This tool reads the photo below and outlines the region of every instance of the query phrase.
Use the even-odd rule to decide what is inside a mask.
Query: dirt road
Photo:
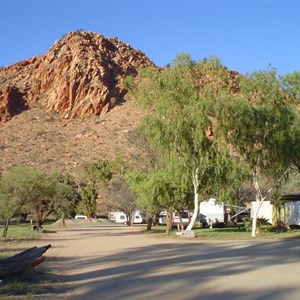
[[[102,299],[106,300],[165,299],[187,300],[202,299],[300,299],[300,286],[298,277],[300,273],[300,240],[268,241],[229,241],[221,242],[201,241],[161,238],[154,235],[141,233],[139,228],[134,228],[96,225],[82,225],[69,227],[49,234],[41,244],[50,242],[53,246],[46,254],[47,259],[44,263],[45,267],[60,272],[59,280],[63,281],[65,293],[61,296],[65,299]]]

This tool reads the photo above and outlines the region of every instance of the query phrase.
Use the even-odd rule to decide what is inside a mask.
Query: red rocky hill
[[[74,174],[81,171],[83,164],[100,159],[112,159],[118,157],[123,158],[134,164],[143,164],[147,161],[139,158],[145,156],[141,147],[134,142],[134,130],[140,122],[141,113],[130,100],[125,100],[124,78],[128,75],[137,75],[142,68],[155,66],[141,51],[135,50],[128,45],[115,38],[106,38],[99,34],[81,31],[66,34],[59,40],[43,55],[31,58],[1,69],[0,76],[0,170],[12,165],[21,164],[47,169],[53,169],[63,171],[68,171]]]
[[[6,121],[28,108],[33,103],[39,102],[47,112],[56,112],[65,118],[83,117],[94,115],[100,115],[108,111],[114,106],[123,102],[126,92],[124,88],[124,78],[129,75],[136,76],[141,68],[155,66],[141,51],[135,50],[128,45],[115,38],[106,38],[99,34],[81,31],[75,31],[67,34],[59,40],[43,55],[30,58],[0,70],[0,121]]]

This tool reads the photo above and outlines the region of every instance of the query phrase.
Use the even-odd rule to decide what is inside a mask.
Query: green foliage
[[[32,201],[38,197],[40,193],[39,187],[38,183],[41,176],[41,172],[35,169],[22,166],[17,166],[6,169],[1,175],[0,188],[0,218],[4,221],[4,225],[3,236],[6,236],[10,220],[13,217],[20,212],[26,205],[30,205]]]
[[[35,214],[37,228],[40,228],[48,216],[54,212],[68,214],[74,209],[74,205],[78,198],[77,188],[73,179],[68,175],[60,175],[50,172],[45,172],[39,169],[22,166],[15,166],[7,169],[2,173],[0,183],[0,217],[4,222],[5,225],[3,234],[6,235],[10,219],[15,216],[23,212]]]
[[[94,184],[90,183],[83,187],[80,191],[81,199],[77,206],[76,210],[77,214],[81,214],[89,216],[93,216],[95,212],[96,208],[96,201],[98,194],[97,195],[97,190]]]
[[[131,95],[146,108],[148,113],[143,124],[144,133],[151,148],[158,156],[157,169],[169,169],[168,174],[177,174],[172,180],[174,185],[182,185],[173,179],[177,177],[190,178],[197,171],[200,178],[200,189],[203,196],[214,190],[212,186],[216,183],[218,187],[223,186],[222,179],[226,179],[228,188],[229,179],[233,176],[226,176],[225,171],[230,172],[231,168],[226,145],[222,145],[222,140],[215,131],[213,140],[208,133],[214,126],[214,105],[215,97],[221,93],[230,93],[226,81],[226,70],[218,64],[196,63],[186,54],[181,54],[172,63],[173,67],[160,72],[148,69],[142,80],[138,82],[137,87],[131,91]],[[207,71],[212,78],[217,77],[217,81],[208,80]]]
[[[72,176],[68,174],[59,174],[57,178],[57,182],[55,188],[55,199],[56,197],[55,206],[55,212],[59,215],[63,217],[70,216],[74,215],[75,210],[78,204],[81,199],[81,196],[78,190],[77,184]]]
[[[199,63],[206,64],[214,66],[220,66],[222,65],[221,61],[218,57],[211,55],[207,58],[206,57],[199,61],[201,62]]]
[[[112,179],[113,174],[110,162],[107,160],[98,160],[97,162],[91,163],[86,166],[85,166],[84,170],[85,174],[85,180],[94,184],[98,184],[103,185],[107,184],[108,181]]]
[[[131,96],[148,111],[143,121],[142,128],[148,144],[157,159],[151,171],[146,175],[148,183],[140,182],[143,187],[151,183],[153,184],[150,194],[160,206],[168,210],[189,207],[194,203],[194,213],[198,215],[198,193],[203,198],[214,196],[220,196],[227,199],[239,185],[245,172],[237,172],[239,162],[231,159],[228,147],[224,142],[222,135],[217,132],[215,124],[217,113],[215,109],[216,98],[223,94],[229,97],[230,91],[226,70],[215,58],[205,62],[195,63],[188,54],[179,54],[172,63],[172,67],[161,71],[148,69],[136,83],[136,87],[131,90]],[[142,196],[137,197],[152,203],[153,199]],[[138,192],[143,194],[143,189]]]
[[[191,66],[196,63],[192,60],[192,59],[190,54],[182,53],[181,54],[177,54],[174,60],[172,61],[170,66],[172,67],[181,66]]]
[[[291,73],[289,73],[281,77],[282,81],[282,87],[286,92],[291,93],[296,100],[298,104],[300,100],[300,73],[299,71],[295,71]]]
[[[117,99],[115,97],[111,97],[109,101],[111,106],[115,106],[117,103]]]
[[[288,178],[286,182],[284,182],[281,188],[282,192],[282,193],[289,194],[295,194],[299,193],[300,187],[300,175],[298,171],[294,171],[290,173]]]
[[[256,199],[259,205],[268,197],[278,190],[278,187],[288,178],[289,172],[293,169],[300,170],[300,120],[298,111],[294,108],[295,98],[291,93],[282,89],[284,85],[282,79],[277,76],[276,70],[272,69],[266,71],[254,72],[240,79],[239,94],[233,97],[229,95],[225,96],[221,95],[217,99],[217,106],[218,130],[224,137],[226,141],[234,150],[236,157],[240,159],[247,165],[252,178],[256,193]],[[265,189],[262,188],[263,179],[267,181],[267,185]],[[255,210],[253,219],[254,223],[259,210]],[[255,224],[253,224],[252,232],[252,236],[255,236]]]
[[[148,185],[149,181],[147,175],[147,174],[140,173],[136,172],[128,172],[125,176],[125,180],[127,183],[130,189],[135,193],[136,197],[137,207],[142,211],[143,215],[147,216],[151,216],[156,213],[159,209],[159,206],[154,195],[153,195],[152,191],[149,190],[149,186]]]
[[[126,76],[124,80],[124,87],[127,91],[131,89],[134,83],[134,81],[133,77],[129,76]]]
[[[256,72],[241,80],[239,96],[233,97],[220,98],[219,104],[218,126],[227,140],[234,148],[241,157],[245,160],[252,170],[259,168],[259,173],[277,178],[287,170],[290,166],[299,164],[300,153],[298,145],[300,140],[299,129],[299,116],[292,106],[292,100],[289,93],[284,93],[280,87],[282,84],[277,78],[276,72],[273,70],[262,72]]]
[[[137,199],[138,207],[143,210],[145,214],[152,215],[161,211],[162,210],[173,209],[182,209],[187,207],[190,194],[188,193],[190,186],[190,182],[186,181],[185,183],[181,182],[184,179],[166,169],[162,170],[149,170],[148,173],[135,173],[137,172],[128,173],[125,178],[131,188],[137,194]]]
[[[261,217],[263,218],[257,218],[257,227],[259,231],[262,227],[267,227],[272,225],[268,220],[268,219]],[[246,231],[250,232],[252,229],[252,225],[253,221],[252,218],[246,218],[243,220],[243,224]]]

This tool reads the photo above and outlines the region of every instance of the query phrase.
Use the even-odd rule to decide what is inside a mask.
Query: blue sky
[[[79,29],[100,33],[107,37],[117,37],[122,41],[130,44],[133,48],[141,50],[158,66],[163,66],[170,62],[180,53],[189,53],[195,61],[211,55],[217,56],[226,67],[244,73],[266,69],[270,63],[281,74],[300,70],[300,1],[263,0],[259,1],[201,0],[113,0],[109,1],[95,0],[0,0],[0,36],[1,40],[0,57],[0,66],[6,66],[29,57],[45,53],[55,41],[61,38],[65,33]]]

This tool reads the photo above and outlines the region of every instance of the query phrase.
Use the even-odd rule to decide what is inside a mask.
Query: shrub
[[[263,218],[258,218],[257,221],[257,227],[258,231],[263,227],[267,227],[273,225],[267,220],[269,219]],[[252,224],[253,218],[246,218],[243,220],[244,228],[247,229],[245,230],[250,232],[252,229]]]

